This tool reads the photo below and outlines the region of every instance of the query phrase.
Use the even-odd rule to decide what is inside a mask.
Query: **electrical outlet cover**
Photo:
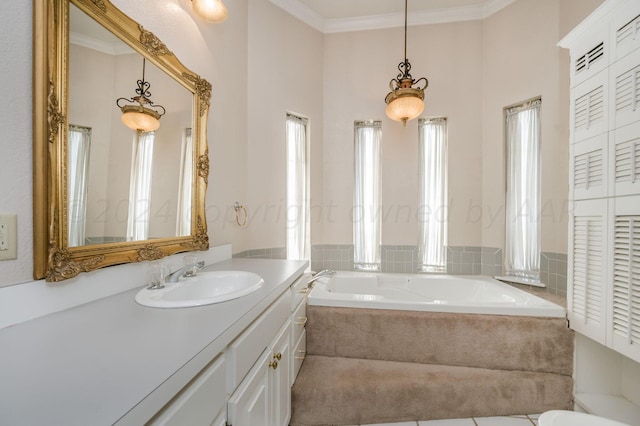
[[[17,259],[17,214],[0,214],[0,260],[6,260]]]

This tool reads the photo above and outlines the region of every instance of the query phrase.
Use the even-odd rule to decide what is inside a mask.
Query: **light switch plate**
[[[6,260],[17,259],[17,214],[0,214],[0,260]]]

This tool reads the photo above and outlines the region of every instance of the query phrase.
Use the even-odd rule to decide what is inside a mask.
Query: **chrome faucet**
[[[189,277],[193,275],[192,270],[193,272],[194,265],[186,265],[169,274],[165,278],[165,283],[177,283],[182,276]],[[199,270],[203,268],[205,264],[205,261],[200,261],[195,264],[195,267]]]
[[[308,281],[307,280],[307,285],[311,284],[312,283],[318,279],[325,276],[331,276],[336,274],[336,270],[330,270],[324,269],[326,270],[321,270],[321,271],[314,274],[312,278]]]

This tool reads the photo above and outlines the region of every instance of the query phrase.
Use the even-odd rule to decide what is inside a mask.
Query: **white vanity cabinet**
[[[272,343],[265,349],[244,379],[229,399],[227,409],[228,416],[227,421],[228,425],[247,426],[288,426],[291,411],[290,378],[291,349],[290,342],[290,319],[287,319],[281,327]]]
[[[570,50],[570,118],[570,175],[569,196],[571,204],[569,223],[568,314],[571,328],[577,332],[574,376],[576,409],[633,424],[640,418],[640,2],[636,0],[607,0],[562,40],[559,45]]]
[[[151,425],[279,426],[288,426],[291,413],[291,386],[297,371],[294,367],[294,344],[300,350],[304,351],[304,308],[306,304],[306,283],[309,277],[303,275],[281,293],[273,303],[232,340],[230,344],[150,421]]]

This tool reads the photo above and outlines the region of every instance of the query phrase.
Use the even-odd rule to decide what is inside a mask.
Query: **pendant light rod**
[[[405,7],[404,26],[404,54],[405,62],[407,62],[407,14],[408,0],[405,0]]]

